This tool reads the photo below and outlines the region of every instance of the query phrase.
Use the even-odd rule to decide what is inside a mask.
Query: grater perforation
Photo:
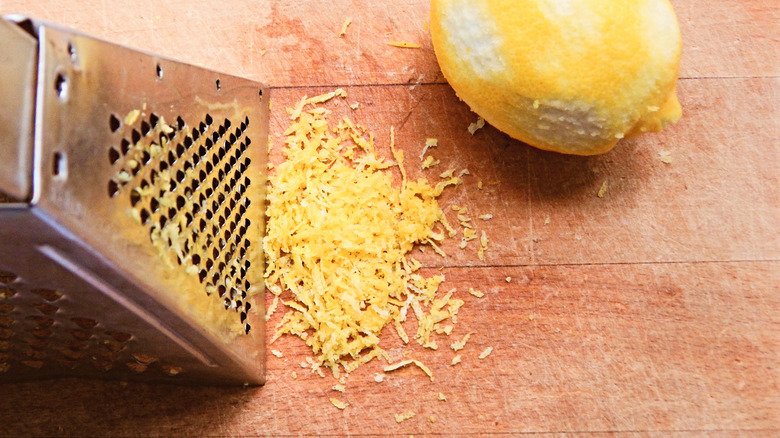
[[[268,98],[262,85],[101,41],[79,33],[27,18],[12,17],[0,21],[0,35],[20,40],[18,57],[33,57],[35,69],[24,69],[16,87],[33,89],[33,99],[22,92],[20,107],[2,108],[4,119],[19,120],[15,126],[0,126],[14,143],[2,142],[0,148],[19,167],[0,175],[0,383],[63,376],[94,377],[188,383],[262,384],[264,368],[263,302],[253,297],[262,291],[262,241],[266,157],[263,149],[268,127]],[[32,138],[23,136],[25,122],[34,126]],[[5,84],[0,87],[3,95],[16,92]]]

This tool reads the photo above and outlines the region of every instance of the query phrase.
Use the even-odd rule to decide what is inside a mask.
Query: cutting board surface
[[[257,389],[186,388],[113,382],[67,380],[0,386],[0,435],[143,436],[285,436],[290,435],[371,436],[578,435],[589,436],[767,436],[780,434],[780,99],[780,4],[769,0],[673,0],[685,43],[678,90],[684,113],[680,122],[662,133],[624,141],[612,152],[598,157],[570,157],[533,149],[488,126],[471,135],[466,129],[477,117],[456,97],[439,70],[427,31],[428,1],[219,1],[121,2],[0,0],[0,13],[24,13],[81,30],[107,40],[268,83],[272,88],[271,137],[275,144],[272,161],[281,161],[282,134],[290,122],[285,109],[307,96],[344,88],[349,96],[329,103],[335,114],[345,114],[376,134],[379,151],[387,156],[390,128],[395,130],[396,146],[409,157],[409,177],[435,180],[444,169],[468,169],[463,185],[446,190],[440,201],[453,223],[458,222],[450,205],[467,205],[474,216],[491,213],[493,219],[476,223],[491,240],[484,260],[478,260],[475,245],[460,251],[457,239],[444,244],[447,259],[428,252],[417,254],[425,274],[445,273],[447,288],[455,288],[465,302],[452,337],[474,332],[458,365],[450,366],[454,353],[443,339],[437,351],[409,348],[435,372],[433,383],[416,367],[390,372],[381,384],[373,380],[382,367],[376,360],[352,373],[345,394],[331,390],[336,381],[310,373],[298,364],[312,353],[298,338],[282,337],[271,346],[284,356],[268,356],[268,384]],[[429,171],[414,164],[428,136],[439,139],[433,153],[442,163]],[[402,342],[391,332],[382,341],[387,350],[400,351]],[[386,44],[394,39],[420,43],[419,49],[403,49]],[[350,403],[342,412],[330,403],[329,396]],[[393,415],[409,411],[417,415],[398,424]],[[470,287],[486,292],[481,299],[465,293]],[[344,37],[338,34],[347,18],[352,19]],[[494,352],[482,360],[477,356],[489,346]]]

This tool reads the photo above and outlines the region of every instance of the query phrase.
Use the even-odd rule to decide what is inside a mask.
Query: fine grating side
[[[209,113],[198,123],[193,123],[192,129],[179,115],[172,126],[153,113],[143,119],[136,110],[123,118],[127,121],[137,120],[126,127],[112,113],[108,125],[113,132],[123,130],[129,133],[117,145],[108,148],[108,160],[118,171],[107,183],[108,197],[125,197],[131,208],[128,212],[137,223],[148,230],[150,240],[157,249],[162,260],[172,268],[180,266],[190,275],[197,276],[205,295],[219,299],[227,310],[233,310],[247,334],[252,328],[246,320],[251,305],[247,299],[247,292],[251,287],[247,275],[252,263],[244,258],[251,244],[245,235],[253,223],[246,213],[252,201],[245,195],[252,182],[247,173],[252,161],[245,153],[252,143],[245,133],[251,122],[247,116],[234,125],[228,118],[217,124]]]
[[[17,125],[3,125],[3,139],[14,138],[13,144],[0,140],[0,152],[30,165],[0,177],[0,383],[67,376],[203,384],[262,384],[265,370],[263,301],[254,297],[263,291],[262,266],[268,123],[268,90],[263,85],[104,42],[73,31],[22,17],[0,19],[0,34],[20,37],[26,52],[16,57],[35,55],[35,66],[26,77],[0,85],[3,96],[25,87],[34,90],[34,100],[1,111],[4,120],[18,120]],[[25,122],[34,126],[32,138],[26,139]]]

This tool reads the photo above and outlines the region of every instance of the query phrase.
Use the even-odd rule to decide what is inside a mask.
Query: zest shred
[[[410,308],[419,323],[414,339],[421,345],[436,349],[433,332],[449,334],[453,327],[441,325],[449,319],[454,323],[463,300],[453,297],[454,290],[439,294],[439,285],[445,280],[443,275],[426,277],[417,272],[422,265],[408,255],[416,245],[430,245],[439,255],[445,255],[439,246],[446,233],[434,231],[441,226],[451,238],[456,232],[447,222],[437,200],[446,187],[461,184],[461,179],[449,173],[433,186],[426,179],[408,180],[403,165],[403,152],[395,150],[392,127],[390,142],[394,162],[376,155],[373,133],[343,117],[333,129],[328,119],[330,111],[319,105],[337,96],[347,97],[343,89],[303,100],[289,110],[291,125],[285,133],[284,162],[276,166],[269,178],[267,231],[263,243],[267,264],[265,275],[268,289],[279,298],[287,290],[293,299],[279,299],[287,310],[276,329],[272,342],[285,334],[298,335],[316,355],[315,363],[300,365],[321,372],[319,366],[328,367],[336,378],[379,356],[390,362],[389,356],[380,346],[380,331],[391,324],[405,344],[410,340],[402,325]],[[401,186],[394,185],[392,175],[387,170],[397,166],[402,176]],[[432,372],[417,360],[409,362],[418,366],[433,380]],[[336,407],[343,409],[345,405],[331,399]]]

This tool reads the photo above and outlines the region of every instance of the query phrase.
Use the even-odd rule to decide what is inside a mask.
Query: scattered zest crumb
[[[469,288],[469,293],[474,296],[480,298],[484,297],[484,293],[478,290],[472,289],[474,288]]]
[[[293,379],[297,379],[297,372],[293,371],[291,372],[291,376]]]
[[[351,17],[347,17],[349,18],[346,18],[343,24],[339,33],[340,38],[341,37],[345,36],[347,29],[352,22],[352,18]]]
[[[458,355],[454,356],[451,362],[452,367],[453,366],[461,362],[462,360],[461,355]]]
[[[484,214],[477,217],[482,220],[487,221],[493,218],[493,215],[491,214]]]
[[[268,308],[266,312],[265,319],[268,322],[276,310],[279,302],[279,296],[275,295],[271,304]]]
[[[544,225],[546,225],[550,224],[551,221],[550,217],[545,217],[544,221]]]
[[[341,384],[337,384],[339,385],[334,385],[332,388],[332,390],[344,393],[346,389],[345,385]]]
[[[507,276],[505,280],[508,284],[509,283],[512,281],[512,278],[508,276],[508,278]]]
[[[331,397],[329,399],[332,404],[339,409],[344,410],[348,405],[349,407],[349,403],[340,401],[340,400]]]
[[[401,413],[394,415],[394,418],[397,423],[400,423],[411,418],[415,416],[415,413],[412,411],[409,411]]]
[[[283,357],[283,353],[278,350],[273,349],[271,352],[275,357],[279,358]]]
[[[492,353],[493,349],[493,347],[488,347],[480,353],[478,357],[480,358],[478,359],[484,359]]]
[[[484,260],[485,256],[485,251],[487,250],[488,246],[488,239],[486,234],[484,230],[481,232],[480,243],[480,247],[478,250],[478,256],[479,260]]]
[[[374,377],[374,381],[378,383],[384,382],[383,381],[386,375],[384,374],[376,374]]]
[[[445,401],[447,400],[445,395],[443,393],[439,392],[438,395],[438,400],[441,401]]]
[[[451,344],[451,348],[455,351],[458,351],[464,348],[466,344],[470,337],[473,333],[467,333],[461,340]]]
[[[431,370],[421,362],[418,360],[408,359],[403,361],[390,365],[384,368],[384,371],[387,372],[393,371],[408,365],[413,364],[420,368],[430,379],[432,382],[434,379]]]
[[[439,141],[435,138],[426,138],[425,146],[424,147],[420,155],[421,162],[423,160],[429,148],[432,148],[437,146]]]
[[[355,102],[349,105],[352,110],[356,110],[360,107],[360,103],[359,102]]]
[[[388,44],[395,47],[404,48],[412,48],[416,49],[421,47],[421,45],[416,43],[405,41],[389,41]]]
[[[599,198],[603,198],[605,195],[607,191],[607,180],[605,180],[602,184],[597,194],[597,195]]]
[[[436,420],[434,416],[430,416],[429,418],[429,422],[434,423],[435,423]]]
[[[669,151],[662,151],[658,153],[660,161],[661,161],[666,164],[670,164],[672,163],[672,159],[671,154]]]
[[[468,132],[473,135],[474,135],[476,131],[484,127],[485,123],[485,120],[481,117],[479,117],[476,121],[470,124],[468,128]]]
[[[427,169],[439,164],[440,164],[440,160],[435,159],[433,156],[429,155],[425,159],[422,164],[422,169]]]

